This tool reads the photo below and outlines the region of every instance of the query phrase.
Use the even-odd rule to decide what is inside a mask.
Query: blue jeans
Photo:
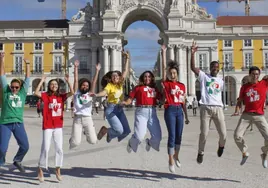
[[[9,142],[11,135],[12,132],[19,146],[19,149],[13,160],[15,162],[21,162],[29,149],[29,144],[27,135],[23,123],[10,123],[8,124],[1,124],[0,127],[0,166],[5,164],[5,158],[8,147]]]
[[[129,125],[128,121],[125,114],[124,113],[122,106],[117,105],[113,104],[109,104],[105,111],[106,118],[111,127],[109,128],[108,129],[107,135],[108,137],[108,142],[117,137],[119,142],[129,135],[131,131]]]
[[[158,151],[159,151],[160,142],[162,138],[162,136],[160,124],[158,117],[157,118],[156,108],[147,108],[137,107],[135,113],[134,132],[134,133],[129,141],[129,143],[134,152],[137,152],[138,146],[144,138],[148,129],[151,135],[151,137],[149,141],[150,146],[154,149]]]
[[[183,128],[184,124],[184,117],[182,108],[181,104],[180,106],[173,106],[171,105],[166,108],[164,113],[164,117],[168,131],[168,145],[167,143],[168,149],[168,153],[169,155],[173,155],[174,153],[174,147],[176,151],[179,151],[181,143],[182,137]]]

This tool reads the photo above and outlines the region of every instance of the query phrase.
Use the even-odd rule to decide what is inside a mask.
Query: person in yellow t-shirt
[[[123,55],[125,58],[125,69],[123,73],[123,74],[119,71],[112,71],[107,73],[104,77],[109,79],[108,80],[108,84],[103,88],[105,89],[97,94],[93,94],[93,96],[100,97],[107,96],[107,107],[105,111],[105,115],[107,120],[110,125],[110,128],[107,128],[104,126],[101,128],[97,136],[98,140],[101,140],[107,133],[107,142],[110,142],[112,139],[117,137],[119,142],[129,135],[131,131],[129,125],[128,121],[122,107],[121,102],[122,102],[124,98],[123,89],[123,84],[128,73],[129,67],[129,54],[124,52],[123,51]]]

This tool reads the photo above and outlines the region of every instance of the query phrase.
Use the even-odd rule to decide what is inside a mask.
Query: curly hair
[[[89,79],[85,78],[81,78],[79,81],[78,87],[79,91],[83,83],[87,82],[89,86],[89,91],[91,88],[91,81]]]
[[[144,72],[140,75],[139,80],[139,85],[145,85],[144,81],[144,77],[146,73],[149,73],[151,77],[151,81],[149,85],[150,87],[155,88],[156,86],[155,77],[153,73],[150,71],[148,70]]]
[[[59,93],[60,87],[58,79],[53,79],[48,82],[47,91],[48,96],[52,96],[53,93],[55,96],[60,96],[60,91]],[[50,88],[51,82],[53,81],[57,82],[58,86],[58,88],[56,92],[53,92]]]
[[[174,69],[178,72],[176,73],[179,73],[179,69],[178,64],[174,61],[170,61],[168,64],[168,70]]]
[[[120,71],[114,70],[116,71],[110,71],[105,74],[102,78],[101,83],[102,87],[105,88],[108,83],[112,83],[111,78],[112,78],[112,74],[115,73],[117,73],[120,78],[120,83],[118,84],[123,84],[124,79],[123,81],[122,78],[122,73]]]

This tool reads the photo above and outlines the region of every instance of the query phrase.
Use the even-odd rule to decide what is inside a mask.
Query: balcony
[[[64,71],[62,70],[52,70],[50,71],[52,75],[60,75],[64,74]]]
[[[91,70],[90,72],[90,69],[79,69],[78,72],[78,74],[90,74]]]
[[[33,70],[31,71],[32,75],[42,75],[44,72],[44,70]]]
[[[251,66],[244,66],[240,69],[242,69],[242,71],[248,71]]]
[[[235,67],[233,66],[229,66],[231,67],[226,67],[224,68],[226,72],[228,72],[235,71]]]
[[[11,73],[13,75],[24,75],[24,70],[12,70]]]

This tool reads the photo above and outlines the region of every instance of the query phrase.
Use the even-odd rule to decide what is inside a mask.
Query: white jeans
[[[71,149],[79,145],[80,145],[81,141],[82,130],[84,129],[84,133],[86,137],[88,143],[93,144],[95,144],[97,141],[97,137],[94,125],[92,119],[92,117],[83,116],[75,115],[74,117],[72,129],[71,137],[69,141],[70,146],[70,150]]]
[[[42,144],[40,157],[39,162],[39,167],[48,169],[48,153],[50,148],[51,142],[51,138],[53,138],[56,153],[55,158],[55,166],[58,167],[62,167],[63,159],[63,135],[62,128],[58,128],[54,129],[49,129],[43,130],[43,140]]]

